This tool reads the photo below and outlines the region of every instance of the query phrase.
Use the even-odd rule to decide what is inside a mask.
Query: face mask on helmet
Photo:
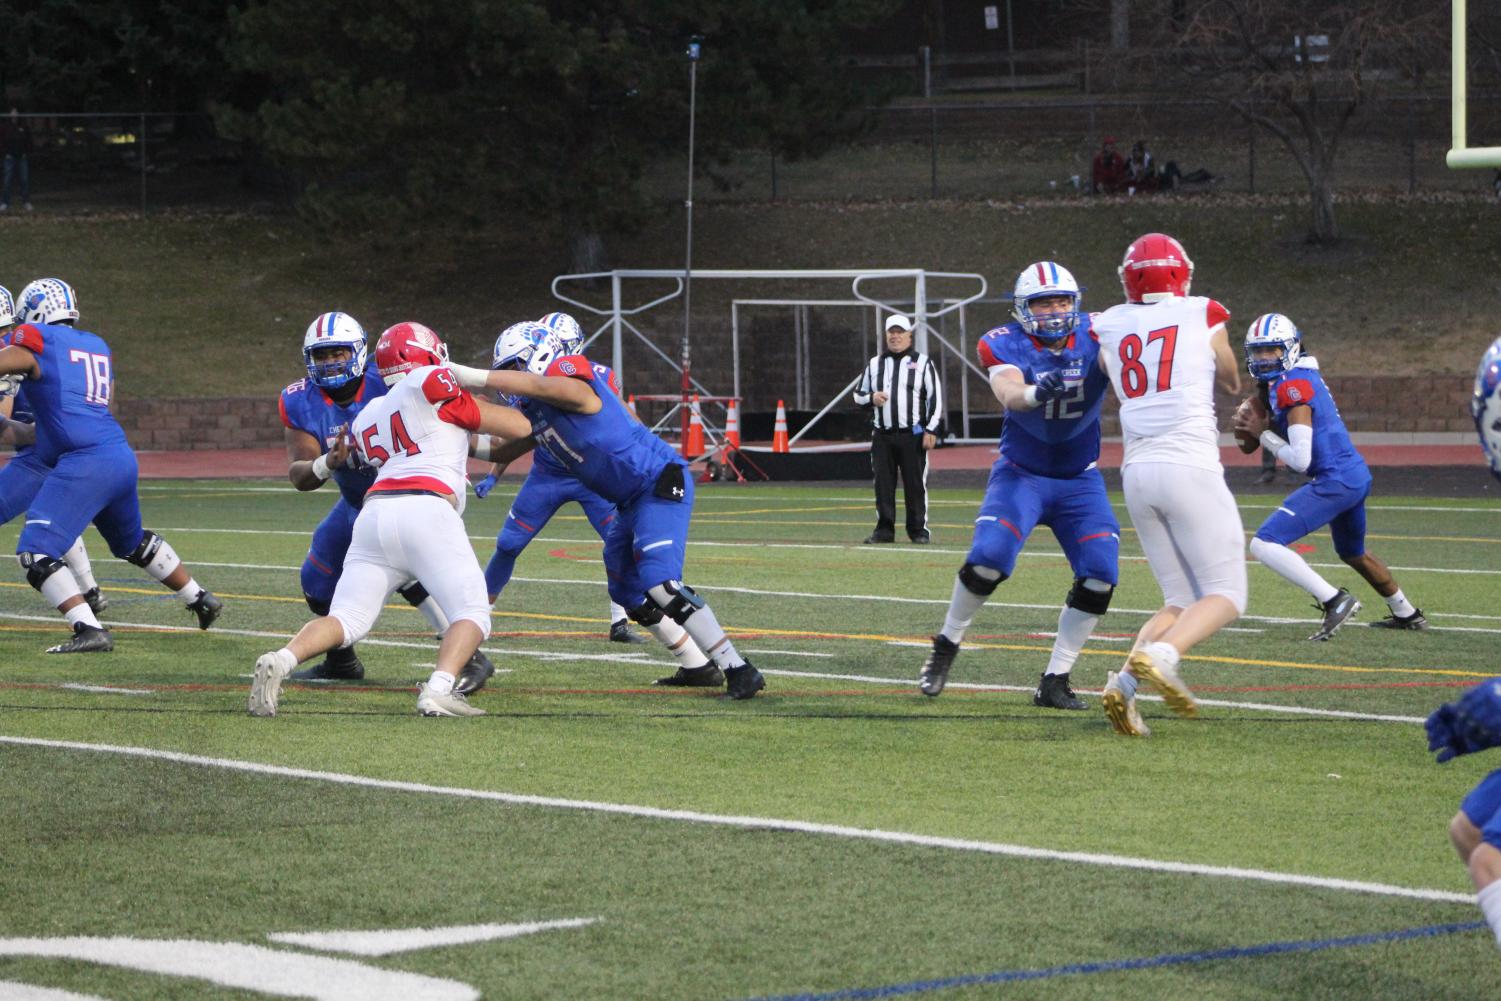
[[[310,324],[305,334],[303,346],[304,362],[311,382],[323,389],[338,389],[361,379],[364,375],[367,358],[366,334],[362,326],[349,315],[341,312],[330,312],[321,315]]]
[[[1244,348],[1247,370],[1257,381],[1270,382],[1293,367],[1302,356],[1301,333],[1287,316],[1273,313],[1258,317],[1248,328]],[[1273,349],[1280,349],[1280,353],[1272,354]]]
[[[559,352],[556,336],[539,322],[525,321],[506,328],[497,338],[492,355],[492,369],[530,372],[542,376]],[[506,405],[519,406],[527,400],[524,396],[497,392],[497,399]]]
[[[22,290],[20,316],[23,322],[50,324],[73,323],[80,317],[76,295],[67,283],[55,278],[41,278],[30,283]]]
[[[423,367],[446,365],[448,360],[447,347],[436,333],[420,323],[405,322],[394,325],[383,332],[377,344],[376,355],[377,369],[388,386],[393,386],[415,370]]]
[[[580,326],[571,315],[561,312],[552,312],[545,315],[537,321],[542,326],[547,328],[556,337],[559,353],[564,355],[577,353],[582,350],[584,335]]]
[[[1075,279],[1067,269],[1053,262],[1043,261],[1030,265],[1019,274],[1013,293],[1013,315],[1028,334],[1051,345],[1067,338],[1077,327],[1082,314],[1080,310],[1081,291]],[[1045,300],[1063,298],[1068,300],[1066,309],[1046,308],[1039,313],[1033,306]]]
[[[1501,337],[1490,346],[1482,358],[1476,375],[1471,403],[1471,412],[1475,422],[1481,445],[1493,476],[1501,481]]]

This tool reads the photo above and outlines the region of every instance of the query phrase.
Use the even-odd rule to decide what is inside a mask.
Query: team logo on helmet
[[[561,354],[575,354],[582,350],[584,335],[580,326],[571,315],[561,312],[551,312],[540,318],[537,322],[552,332],[555,336]]]
[[[1282,314],[1270,313],[1258,317],[1248,328],[1243,348],[1248,372],[1259,381],[1268,382],[1294,367],[1302,356],[1301,333],[1290,318]],[[1270,348],[1280,348],[1280,354],[1273,356],[1265,353]]]
[[[433,330],[419,323],[409,321],[394,325],[381,334],[376,346],[376,361],[377,369],[388,386],[394,385],[411,372],[422,367],[445,365],[448,360],[447,346]]]
[[[76,322],[80,316],[76,294],[66,282],[55,278],[41,278],[31,282],[22,291],[20,298],[20,317],[24,322],[50,324]]]
[[[328,312],[317,317],[306,330],[303,345],[304,360],[310,381],[323,389],[338,389],[364,377],[367,358],[367,336],[365,330],[354,318],[343,312]],[[332,359],[327,356],[330,348],[348,349],[349,357]]]

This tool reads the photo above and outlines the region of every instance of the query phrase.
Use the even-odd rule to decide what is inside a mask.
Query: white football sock
[[[614,601],[609,601],[609,609],[610,621],[612,625],[628,618],[626,610]]]
[[[191,604],[196,601],[200,593],[204,590],[196,580],[190,577],[187,583],[181,588],[176,591],[176,596],[186,604]]]
[[[1178,665],[1180,658],[1179,651],[1169,643],[1159,641],[1145,645],[1141,650],[1152,658],[1158,665],[1164,666],[1171,670],[1175,670]]]
[[[435,695],[446,695],[451,693],[456,680],[454,676],[439,670],[434,670],[426,684],[428,692]]]
[[[80,622],[95,628],[103,628],[87,602],[82,602],[63,613],[70,626],[74,625]]]
[[[1250,542],[1250,552],[1253,557],[1285,579],[1309,593],[1322,605],[1338,594],[1338,589],[1326,581],[1297,554],[1287,547],[1277,543],[1255,538]]]
[[[1416,613],[1416,608],[1405,596],[1400,588],[1393,595],[1385,597],[1385,601],[1394,616],[1398,618],[1406,618]]]
[[[1501,881],[1494,881],[1477,892],[1477,902],[1487,923],[1491,929],[1497,940],[1498,946],[1501,946]]]
[[[1060,613],[1057,633],[1045,674],[1068,674],[1073,666],[1100,617],[1066,605]]]
[[[742,666],[746,663],[717,621],[710,607],[706,604],[697,609],[682,626],[704,654],[723,670],[728,670]]]
[[[656,624],[647,627],[648,631],[668,648],[683,668],[693,669],[708,666],[711,662],[682,626],[664,615]]]
[[[90,590],[98,586],[91,569],[91,563],[81,537],[74,541],[74,545],[61,557],[72,572],[81,589],[85,591]]]
[[[961,643],[976,614],[988,599],[988,595],[978,595],[969,590],[961,581],[956,578],[941,634],[957,645]]]

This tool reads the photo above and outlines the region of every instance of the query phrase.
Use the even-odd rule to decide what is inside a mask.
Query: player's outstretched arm
[[[998,365],[991,368],[990,382],[993,393],[1006,410],[1011,411],[1032,410],[1041,405],[1047,397],[1039,395],[1039,386],[1028,384],[1019,368],[1011,365]],[[1060,377],[1058,386],[1062,385]]]
[[[326,456],[317,439],[307,432],[286,428],[283,433],[289,460],[288,479],[298,491],[314,491],[330,478],[334,469],[341,467],[347,461],[350,450],[350,440],[342,431]]]
[[[530,422],[517,408],[490,403],[478,398],[474,398],[480,413],[480,423],[472,430],[481,435],[489,435],[503,439],[507,442],[530,437],[532,430]],[[492,454],[488,457],[499,462],[492,449]]]
[[[520,396],[550,404],[568,412],[587,414],[599,413],[603,405],[591,385],[584,380],[566,376],[539,376],[519,371],[490,371],[485,387],[504,394]]]
[[[35,354],[26,348],[16,345],[10,345],[0,350],[0,375],[11,374],[19,374],[29,378],[38,378],[40,374],[40,367]]]

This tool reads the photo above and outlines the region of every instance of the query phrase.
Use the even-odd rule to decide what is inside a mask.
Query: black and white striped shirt
[[[910,349],[899,356],[884,352],[870,360],[853,395],[855,403],[862,406],[871,405],[874,392],[886,392],[889,398],[883,406],[873,407],[873,422],[877,431],[910,430],[920,426],[927,432],[936,434],[944,415],[941,386],[936,367],[928,356]]]

